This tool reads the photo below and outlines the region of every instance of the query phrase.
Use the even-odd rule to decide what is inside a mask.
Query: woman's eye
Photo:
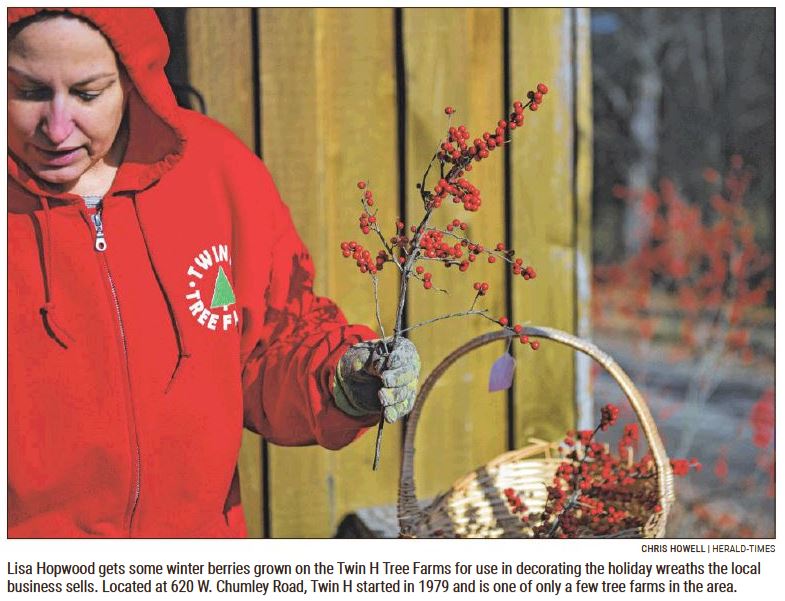
[[[76,91],[75,93],[77,97],[86,102],[89,102],[99,97],[100,92]]]
[[[48,100],[51,96],[51,91],[47,88],[19,88],[18,91],[19,97],[24,100],[33,101],[43,101]]]

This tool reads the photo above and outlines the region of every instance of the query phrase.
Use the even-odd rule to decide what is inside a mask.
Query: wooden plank
[[[377,199],[380,223],[393,224],[397,211],[393,10],[319,9],[259,9],[261,51],[263,140],[264,157],[293,215],[297,228],[310,250],[317,268],[316,291],[337,300],[350,321],[375,325],[373,297],[370,281],[364,282],[354,266],[340,255],[340,241],[363,238],[356,224],[361,210],[356,181],[369,178]],[[333,535],[342,516],[361,506],[389,503],[396,499],[400,427],[386,427],[381,470],[371,472],[375,431],[338,453],[316,448],[269,448],[269,476],[272,537],[320,537]],[[398,289],[394,273],[385,272],[382,284],[388,291]],[[391,324],[393,306],[389,301],[383,307],[384,319]]]
[[[533,265],[537,273],[535,280],[513,286],[513,302],[516,319],[571,331],[575,329],[575,201],[573,187],[573,81],[572,14],[569,9],[511,9],[510,17],[511,94],[521,98],[541,81],[551,89],[537,114],[527,112],[524,136],[513,148],[512,196],[513,200],[514,243],[527,263]],[[532,435],[549,440],[561,437],[575,423],[573,353],[545,342],[536,353],[521,348],[515,385],[516,405],[514,430],[517,446],[524,446]]]
[[[249,148],[254,149],[254,112],[251,28],[251,9],[229,8],[188,8],[186,14],[187,41],[189,49],[188,66],[190,83],[203,95],[209,115],[224,124],[243,140]],[[227,42],[230,35],[231,43]]]
[[[503,76],[502,11],[498,9],[452,9],[448,11],[436,9],[404,9],[403,32],[406,70],[407,110],[407,210],[410,223],[418,223],[423,214],[422,203],[415,187],[440,141],[446,136],[448,127],[443,108],[448,105],[457,109],[451,125],[465,124],[473,138],[494,127],[503,114]],[[437,385],[422,416],[416,441],[415,476],[420,497],[433,495],[448,488],[454,480],[506,449],[506,394],[487,392],[488,369],[505,348],[501,344],[476,351],[458,362]],[[464,273],[434,265],[433,286],[449,290],[449,295],[414,284],[411,290],[408,316],[410,325],[438,315],[469,309],[474,297],[473,281],[488,281],[492,290],[479,306],[489,308],[492,316],[505,314],[504,266],[490,265],[483,258]],[[498,149],[488,160],[477,164],[467,177],[482,191],[483,204],[479,212],[467,212],[449,202],[436,212],[432,224],[443,228],[455,217],[469,223],[468,236],[488,246],[504,240],[503,151]],[[462,317],[439,322],[413,332],[412,338],[420,350],[424,376],[451,350],[478,334],[494,329],[494,325],[480,317]],[[429,181],[432,188],[438,179]]]
[[[591,338],[591,313],[592,243],[591,238],[593,162],[592,131],[592,96],[590,11],[584,7],[575,10],[575,45],[574,51],[576,72],[575,107],[576,133],[577,137],[575,164],[576,224],[576,334],[584,338]],[[594,428],[597,417],[594,410],[590,379],[591,359],[579,353],[576,357],[575,393],[578,427],[582,429]]]
[[[252,149],[254,138],[252,56],[250,11],[246,9],[191,8],[186,11],[186,24],[188,51],[189,83],[203,95],[209,115],[226,125]],[[261,454],[261,439],[254,434],[244,430],[239,462],[243,504],[249,537],[262,537],[263,500]],[[232,32],[232,44],[226,44],[227,32]]]

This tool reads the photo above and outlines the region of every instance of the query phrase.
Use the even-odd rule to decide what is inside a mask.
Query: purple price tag
[[[511,387],[515,366],[515,359],[509,353],[505,353],[495,361],[490,371],[489,386],[489,392],[505,390]]]

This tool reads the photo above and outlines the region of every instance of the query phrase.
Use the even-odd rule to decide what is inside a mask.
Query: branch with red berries
[[[650,454],[645,455],[636,463],[632,457],[639,441],[638,424],[627,424],[618,443],[618,455],[611,453],[608,445],[597,442],[595,438],[598,433],[616,424],[620,410],[615,405],[607,404],[601,408],[601,421],[595,429],[568,433],[561,445],[566,458],[561,462],[547,491],[545,507],[541,513],[530,513],[521,493],[509,487],[503,491],[509,510],[514,514],[520,514],[521,526],[524,532],[535,538],[613,537],[640,534],[651,514],[661,512],[655,480],[656,474],[654,460]],[[701,465],[697,459],[671,459],[673,475],[686,476],[691,468],[700,471]]]
[[[442,227],[431,224],[443,204],[451,202],[469,212],[477,212],[482,204],[481,191],[467,179],[475,164],[489,158],[493,152],[511,142],[514,132],[523,127],[525,110],[537,111],[549,89],[541,82],[535,90],[528,92],[528,102],[516,100],[508,116],[499,120],[493,129],[470,141],[471,136],[465,125],[450,126],[455,111],[454,107],[446,107],[444,112],[448,117],[448,130],[416,186],[423,204],[423,213],[417,222],[408,226],[400,219],[396,220],[393,236],[385,235],[377,219],[378,211],[374,194],[365,181],[359,181],[357,185],[361,192],[362,212],[359,217],[359,227],[364,236],[373,234],[381,246],[376,251],[354,240],[341,242],[341,250],[344,257],[354,260],[360,273],[369,275],[373,283],[377,321],[388,352],[392,352],[399,338],[417,328],[443,319],[473,315],[483,317],[519,335],[523,329],[520,324],[511,325],[507,317],[491,318],[486,309],[476,308],[480,299],[489,293],[489,284],[483,280],[473,282],[474,296],[467,310],[434,317],[404,329],[403,322],[409,281],[419,282],[425,290],[446,293],[445,289],[438,286],[433,274],[434,267],[425,267],[429,264],[446,268],[457,267],[460,272],[466,272],[482,258],[491,264],[504,264],[516,275],[528,281],[536,277],[536,272],[502,242],[489,246],[466,237],[467,224],[458,218],[447,219]],[[381,318],[377,276],[390,263],[401,274],[396,313],[391,340],[387,338]],[[378,465],[383,417],[379,424],[374,469]],[[520,342],[536,350],[538,343],[520,335]]]

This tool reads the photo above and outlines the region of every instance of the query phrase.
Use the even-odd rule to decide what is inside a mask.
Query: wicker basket
[[[426,398],[436,382],[449,366],[462,356],[486,344],[513,336],[509,331],[499,331],[474,338],[453,352],[440,363],[423,383],[406,427],[401,466],[398,506],[398,517],[401,537],[410,538],[448,537],[453,538],[518,538],[527,536],[519,518],[508,507],[503,491],[508,487],[518,491],[532,513],[543,511],[547,497],[546,484],[551,482],[557,467],[562,460],[555,451],[558,444],[534,440],[526,447],[502,454],[454,483],[450,489],[423,508],[416,498],[414,476],[414,443],[417,424]],[[589,342],[555,329],[529,326],[521,334],[546,339],[569,346],[588,355],[605,368],[621,387],[637,417],[653,456],[656,474],[656,489],[661,511],[642,516],[645,527],[620,533],[614,536],[631,538],[638,537],[663,537],[669,511],[674,501],[673,478],[669,460],[651,414],[642,396],[628,376],[611,357]]]

